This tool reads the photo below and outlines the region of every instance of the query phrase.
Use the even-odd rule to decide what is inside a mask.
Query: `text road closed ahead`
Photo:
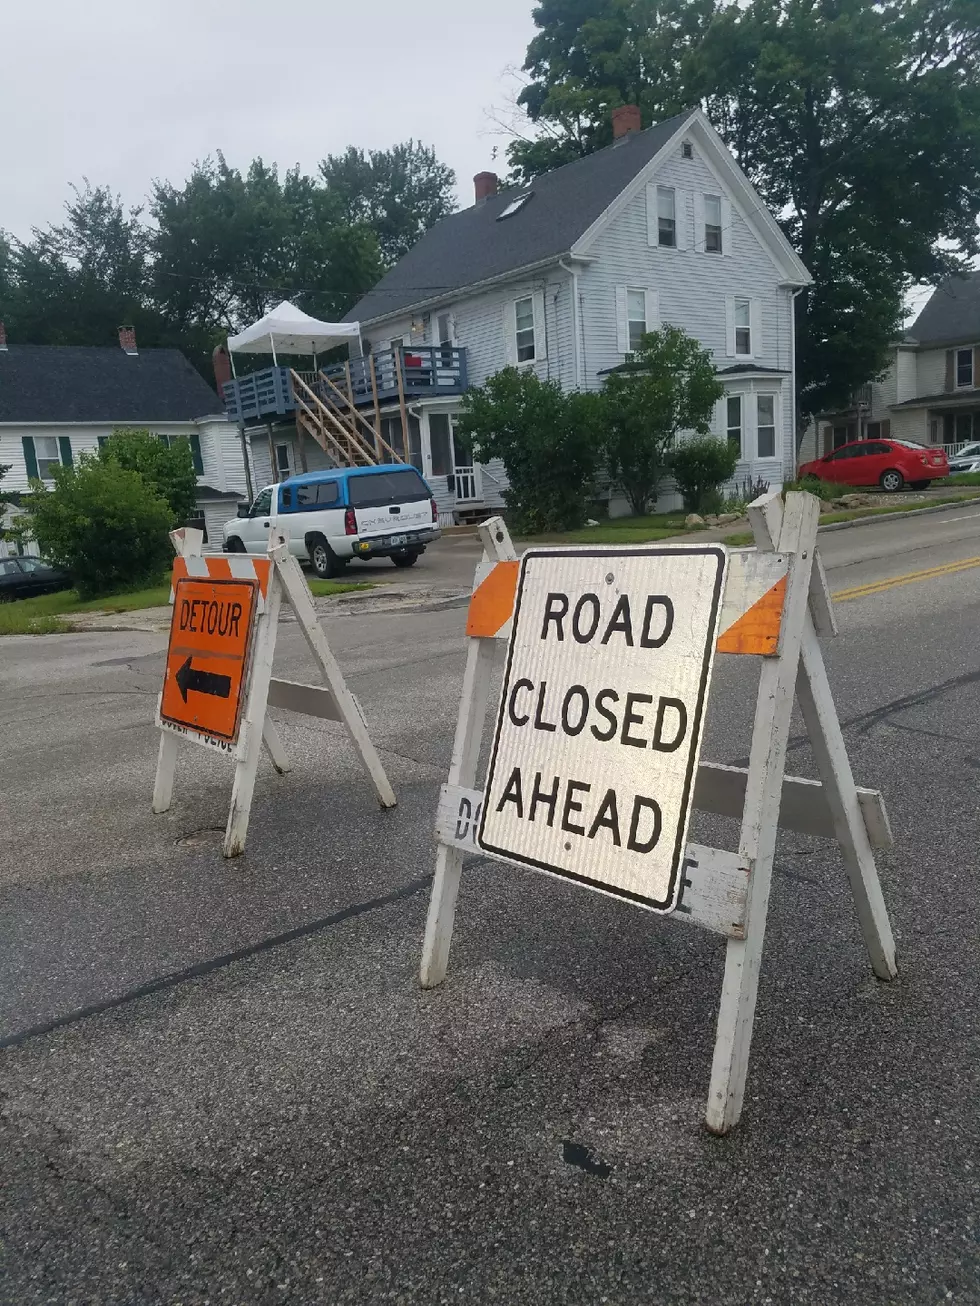
[[[161,719],[222,740],[234,741],[237,737],[258,588],[258,581],[184,578],[176,583],[165,679],[160,712]]]
[[[676,905],[727,559],[724,547],[651,547],[632,550],[530,550],[522,560],[507,664],[492,750],[478,841],[485,850],[561,875],[654,910],[669,911]]]

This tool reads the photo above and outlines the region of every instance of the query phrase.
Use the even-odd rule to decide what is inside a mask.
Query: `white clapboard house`
[[[711,350],[726,391],[714,414],[714,431],[741,449],[737,480],[750,476],[778,485],[795,474],[793,295],[811,279],[770,213],[702,112],[693,110],[642,131],[638,109],[628,106],[615,110],[613,145],[542,176],[525,188],[501,190],[494,173],[477,174],[474,205],[441,220],[346,316],[361,327],[357,357],[307,375],[271,368],[222,386],[233,419],[269,424],[268,461],[277,475],[316,464],[344,439],[342,425],[372,445],[372,457],[410,459],[432,483],[444,522],[478,517],[501,505],[506,478],[501,465],[477,466],[453,434],[463,392],[509,364],[556,379],[567,389],[598,389],[609,370],[623,364],[640,334],[665,322],[682,327]]]
[[[177,349],[138,349],[132,328],[121,328],[119,346],[39,346],[9,342],[0,323],[0,464],[10,468],[0,483],[0,508],[4,525],[12,526],[17,516],[19,499],[33,478],[50,485],[55,466],[74,463],[84,452],[94,452],[117,427],[147,428],[165,442],[188,439],[199,479],[196,515],[192,522],[221,545],[221,523],[235,515],[236,505],[247,489],[238,428],[227,419],[215,392]],[[18,547],[11,541],[0,541],[0,557]]]

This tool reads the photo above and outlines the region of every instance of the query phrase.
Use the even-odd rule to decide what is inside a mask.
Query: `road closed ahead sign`
[[[486,850],[573,880],[656,911],[670,911],[676,904],[727,561],[724,547],[642,547],[634,550],[533,550],[523,555],[508,655],[477,842]]]
[[[176,580],[165,680],[160,710],[161,720],[221,740],[234,742],[237,738],[259,585],[258,580],[186,578]]]

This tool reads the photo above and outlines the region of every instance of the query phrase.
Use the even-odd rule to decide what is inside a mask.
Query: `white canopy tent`
[[[310,354],[314,356],[338,345],[360,340],[360,327],[358,322],[323,322],[308,315],[288,301],[284,300],[259,320],[236,335],[228,338],[227,345],[230,355],[236,353],[272,353],[273,362],[277,364],[277,350],[287,354]]]

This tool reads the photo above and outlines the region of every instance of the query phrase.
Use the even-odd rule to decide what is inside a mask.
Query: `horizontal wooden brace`
[[[327,720],[340,721],[342,717],[334,697],[329,688],[273,678],[269,682],[268,706],[299,713]]]

